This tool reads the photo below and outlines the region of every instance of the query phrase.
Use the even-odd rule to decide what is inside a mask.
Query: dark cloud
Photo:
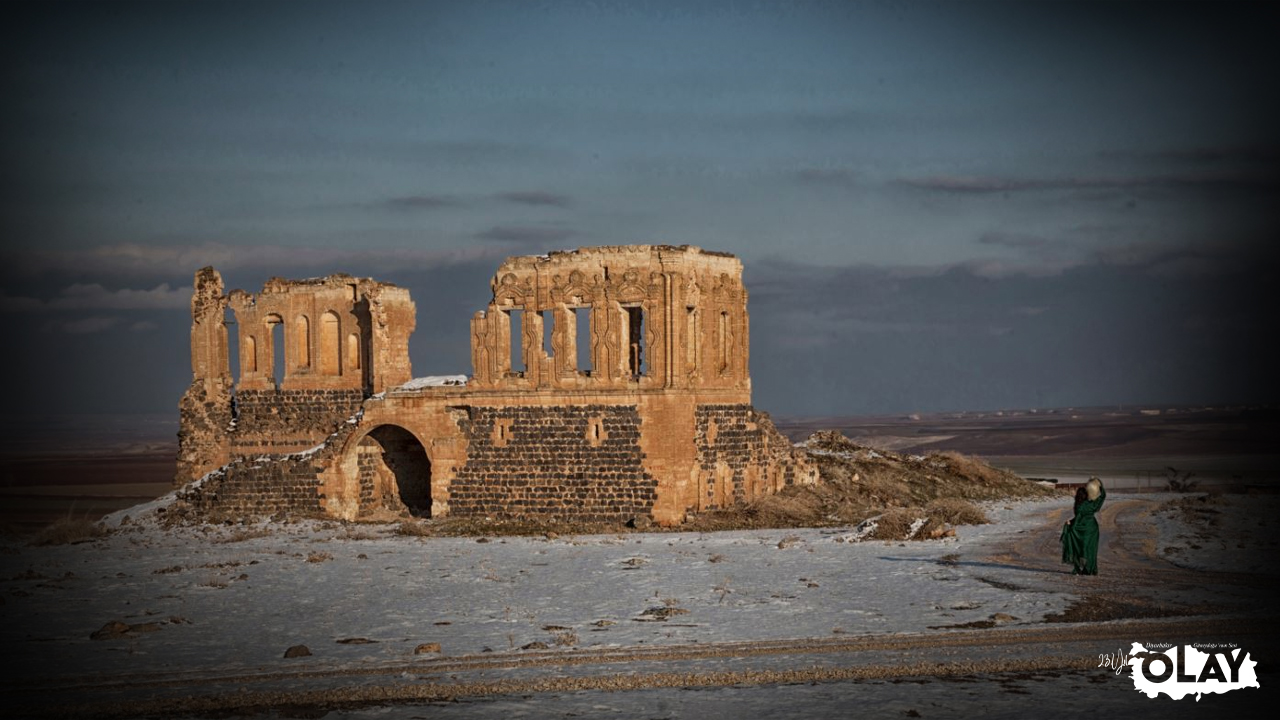
[[[1151,255],[1131,264],[1109,264],[1097,259],[1048,275],[1025,273],[995,274],[969,263],[913,271],[877,266],[819,267],[774,260],[750,267],[753,401],[778,413],[810,415],[1147,403],[1215,403],[1276,401],[1280,388],[1267,367],[1259,329],[1268,324],[1265,272],[1244,253],[1229,263],[1223,258],[1185,254]],[[1214,272],[1198,272],[1181,267],[1166,275],[1169,266],[1211,263]]]
[[[902,184],[915,189],[960,194],[978,194],[1052,190],[1122,189],[1129,190],[1151,188],[1220,188],[1259,189],[1268,190],[1280,187],[1280,174],[1265,172],[1203,172],[1195,173],[1116,177],[1016,178],[988,176],[945,175],[899,180]]]
[[[1280,146],[1264,145],[1241,145],[1239,146],[1217,146],[1175,148],[1147,152],[1121,151],[1104,152],[1099,154],[1103,158],[1142,159],[1185,162],[1192,164],[1235,164],[1240,165],[1261,164],[1280,165]]]
[[[571,205],[571,198],[567,195],[543,191],[515,191],[497,194],[497,198],[504,201],[523,205],[542,206],[549,206],[565,208]]]
[[[394,209],[429,209],[456,208],[464,204],[461,200],[453,196],[441,195],[413,195],[388,199],[379,205]]]
[[[497,257],[502,251],[491,248],[472,246],[444,250],[412,248],[320,247],[264,244],[252,247],[219,243],[154,245],[123,243],[68,250],[11,250],[0,253],[0,278],[10,281],[0,285],[7,288],[13,279],[91,275],[96,283],[105,283],[110,279],[188,277],[198,268],[211,265],[223,271],[244,271],[320,273],[335,272],[380,272],[409,268],[424,269],[450,266],[478,259]],[[23,299],[10,297],[9,302]]]
[[[557,243],[565,240],[575,235],[574,231],[564,228],[544,226],[496,226],[476,234],[475,238],[506,243],[529,244],[540,244]]]
[[[121,318],[113,316],[93,316],[74,320],[56,321],[51,321],[45,324],[43,328],[44,332],[60,332],[72,335],[80,335],[101,333],[114,328],[120,324]]]
[[[191,291],[188,287],[171,288],[167,282],[150,289],[137,290],[128,288],[109,290],[97,283],[85,284],[74,284],[64,288],[54,297],[48,300],[21,296],[12,298],[0,291],[0,312],[27,312],[47,310],[130,310],[185,309],[189,307]]]

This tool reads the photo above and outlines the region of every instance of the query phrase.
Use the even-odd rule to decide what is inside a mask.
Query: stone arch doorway
[[[399,514],[406,511],[414,517],[431,517],[431,465],[424,446],[411,432],[397,425],[380,425],[360,439],[356,449],[360,515],[372,515],[388,512]]]

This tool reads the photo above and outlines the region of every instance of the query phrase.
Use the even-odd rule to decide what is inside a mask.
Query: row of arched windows
[[[342,331],[340,317],[332,311],[327,311],[320,318],[314,367],[311,322],[305,314],[295,318],[290,346],[293,355],[289,358],[284,343],[284,319],[278,314],[269,314],[264,318],[262,332],[264,337],[270,336],[273,357],[269,360],[269,366],[278,380],[287,356],[291,370],[314,370],[317,374],[335,376],[357,372],[361,369],[362,352],[359,333],[347,332],[345,344],[342,340]],[[259,372],[258,338],[254,332],[243,334],[242,369],[247,373]]]

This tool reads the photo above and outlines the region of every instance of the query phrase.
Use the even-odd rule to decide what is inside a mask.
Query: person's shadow
[[[929,563],[944,567],[968,567],[1013,570],[1042,574],[1059,574],[1056,569],[1037,568],[1001,563],[967,560],[945,560],[937,558],[921,558],[880,556],[880,559],[895,562],[910,562]]]

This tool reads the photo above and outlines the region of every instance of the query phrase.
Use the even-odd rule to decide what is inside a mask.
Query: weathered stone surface
[[[678,524],[687,512],[719,507],[816,479],[815,470],[749,401],[747,296],[737,258],[685,246],[596,247],[506,260],[492,280],[493,301],[472,319],[472,376],[465,382],[406,382],[411,376],[407,347],[415,310],[406,290],[342,274],[304,281],[270,280],[256,297],[238,290],[223,295],[221,278],[211,267],[198,271],[192,305],[193,383],[182,399],[178,482],[204,478],[181,493],[196,516],[326,515],[345,519],[453,515]],[[228,364],[227,325],[235,323],[240,371],[234,383]]]
[[[305,645],[296,645],[288,648],[285,652],[283,658],[288,659],[300,657],[311,656],[312,654],[308,647]]]

